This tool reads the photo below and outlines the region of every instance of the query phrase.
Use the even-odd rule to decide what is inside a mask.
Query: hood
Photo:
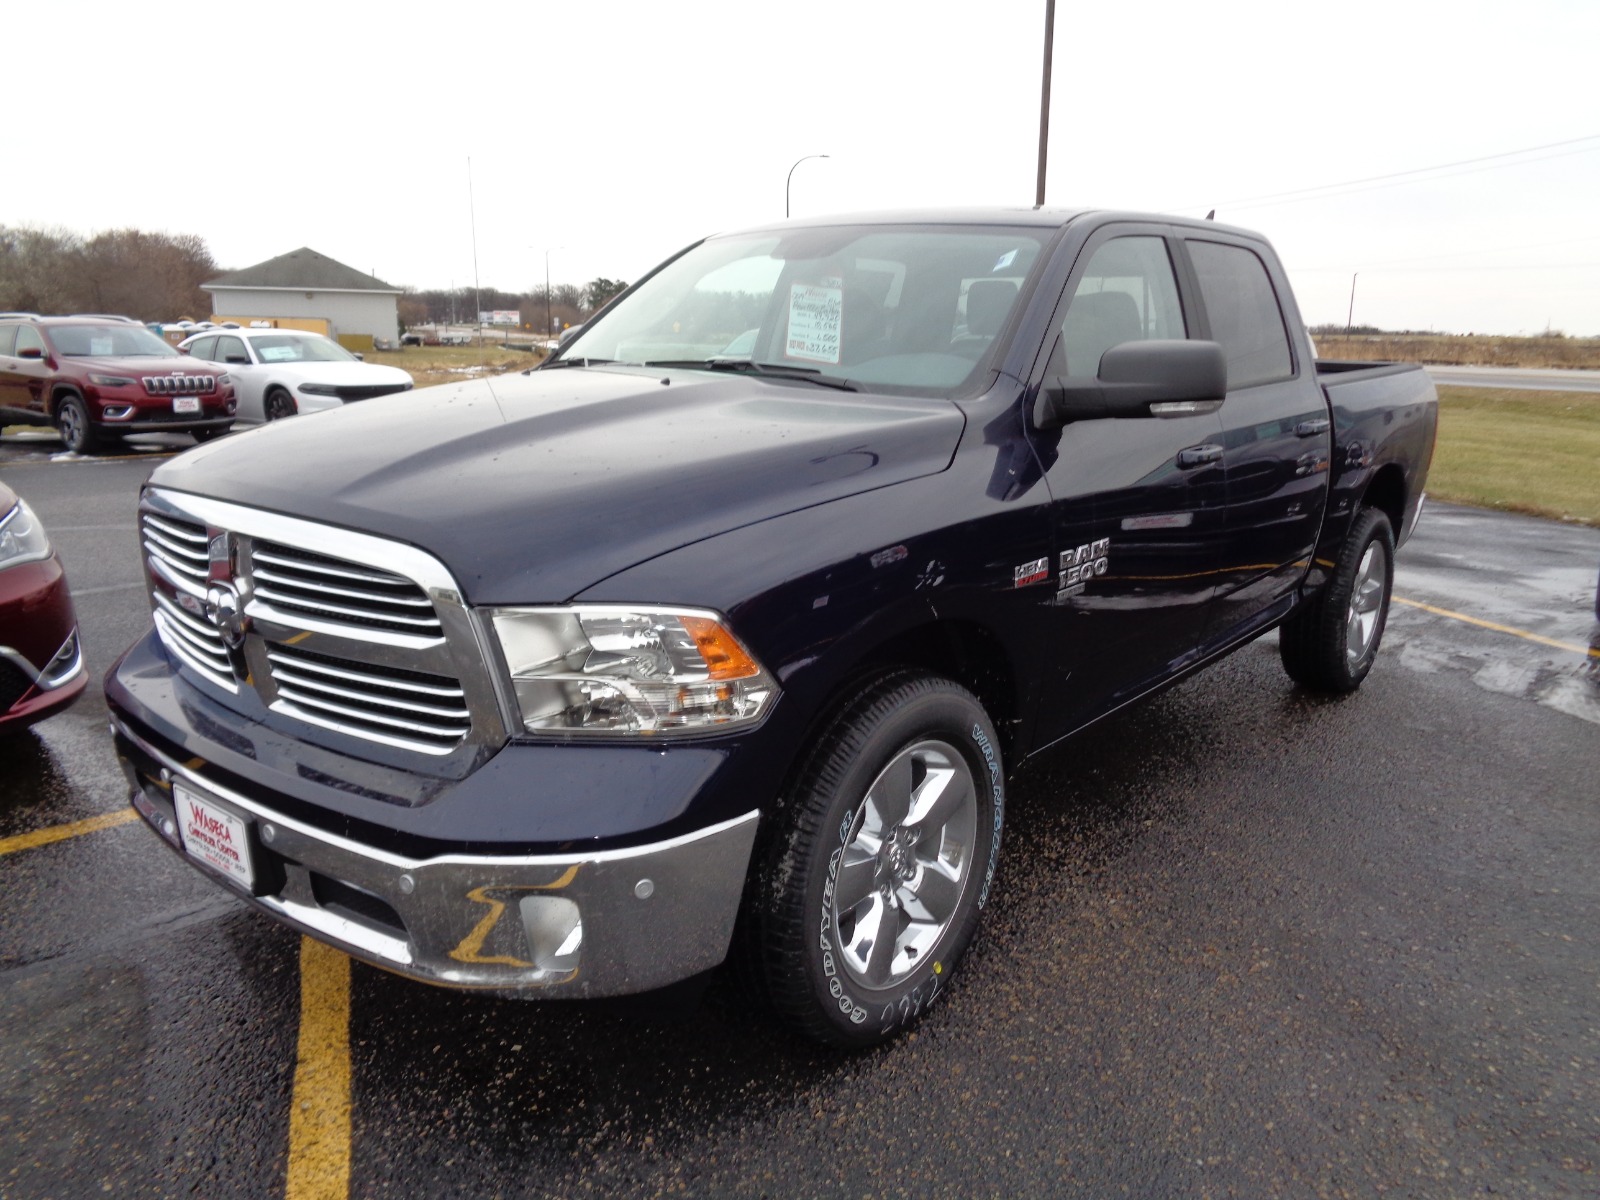
[[[86,371],[142,378],[149,375],[192,374],[221,375],[227,370],[220,364],[201,360],[185,355],[174,357],[147,355],[121,356],[85,356],[66,356],[65,362],[81,366]]]
[[[708,536],[817,504],[937,472],[949,465],[965,420],[952,402],[836,392],[806,384],[637,368],[586,368],[535,372],[405,393],[379,406],[359,405],[270,425],[190,451],[157,469],[153,484],[349,527],[416,545],[444,561],[472,603],[551,603],[563,601],[621,569]]]

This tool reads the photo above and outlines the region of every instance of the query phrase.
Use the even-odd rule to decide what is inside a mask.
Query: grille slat
[[[261,570],[258,566],[253,575],[258,593],[264,591],[263,584],[299,589],[312,593],[311,599],[324,595],[359,600],[370,600],[374,597],[371,591],[364,591],[322,583],[309,583],[304,580],[270,571]],[[386,603],[421,610],[432,616],[432,604],[425,597],[418,594],[412,596],[398,595],[386,598]]]
[[[355,564],[329,559],[313,560],[301,557],[287,557],[281,553],[275,553],[268,543],[261,543],[256,549],[253,555],[254,562],[296,569],[304,572],[344,579],[359,580],[401,587],[414,588],[414,584],[410,581],[392,574],[370,569],[364,569]]]
[[[195,592],[203,592],[209,577],[209,540],[206,528],[146,512],[142,514],[142,541],[147,557],[160,564],[173,576],[187,582]]]
[[[380,678],[384,687],[396,690],[409,697],[446,699],[460,701],[463,696],[462,688],[442,679],[434,683],[419,682],[410,678],[402,678],[393,670],[380,674],[371,669],[345,662],[336,665],[331,661],[292,655],[277,647],[270,647],[267,655],[274,664],[314,673],[327,679],[345,683],[368,684]]]
[[[180,373],[166,375],[146,376],[143,381],[147,394],[154,396],[194,395],[212,393],[216,388],[216,377],[212,375],[193,375]]]
[[[155,623],[163,644],[168,650],[195,671],[212,682],[230,691],[237,692],[237,684],[233,677],[226,652],[220,645],[220,638],[214,644],[205,634],[204,630],[196,632],[180,611],[162,596],[156,595]]]
[[[444,634],[429,596],[413,581],[399,575],[271,542],[259,541],[252,551],[252,569],[258,598],[275,606],[328,620],[440,639]]]
[[[466,706],[464,692],[456,681],[443,677],[335,658],[269,643],[268,656],[281,703],[292,707],[304,718],[342,728],[353,725],[391,736],[419,738],[436,745],[450,745],[462,739],[470,729],[471,715]]]

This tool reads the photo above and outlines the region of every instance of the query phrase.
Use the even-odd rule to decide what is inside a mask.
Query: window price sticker
[[[791,288],[785,356],[789,358],[837,365],[840,361],[842,316],[842,288],[794,283]]]

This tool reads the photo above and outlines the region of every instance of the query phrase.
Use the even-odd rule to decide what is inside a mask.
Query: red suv
[[[218,374],[215,366],[181,354],[160,337],[131,319],[110,317],[52,317],[0,313],[0,424],[54,425],[69,450],[84,454],[130,433],[188,431],[200,442],[227,432],[232,423],[237,401],[227,374]]]

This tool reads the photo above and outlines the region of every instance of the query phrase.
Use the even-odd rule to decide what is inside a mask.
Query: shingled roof
[[[303,247],[256,265],[222,275],[201,286],[204,290],[242,288],[254,288],[308,291],[356,291],[398,293],[402,290],[372,276],[345,265],[307,247]]]

